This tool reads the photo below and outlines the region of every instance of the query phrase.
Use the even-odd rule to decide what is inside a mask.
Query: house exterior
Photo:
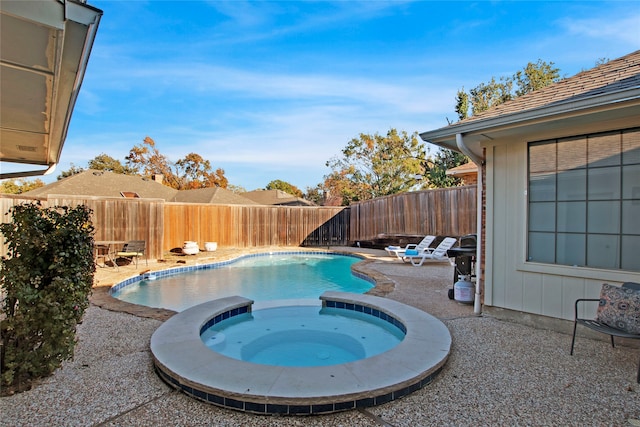
[[[45,186],[24,193],[25,196],[34,196],[45,197],[51,195],[67,195],[100,197],[161,199],[167,202],[192,203],[225,204],[256,205],[256,202],[225,189],[216,187],[190,190],[177,190],[162,184],[162,180],[160,176],[148,178],[136,175],[127,175],[90,169],[65,178]]]
[[[477,185],[478,181],[477,178],[478,168],[476,164],[472,162],[469,162],[462,165],[449,169],[445,173],[446,175],[455,177],[461,179],[461,185]]]
[[[481,298],[484,310],[506,315],[526,313],[536,323],[546,320],[573,319],[576,298],[598,298],[603,283],[640,282],[640,51],[636,51],[446,127],[422,133],[422,140],[468,154],[480,168],[478,176],[480,215],[478,219],[480,246],[476,309]]]

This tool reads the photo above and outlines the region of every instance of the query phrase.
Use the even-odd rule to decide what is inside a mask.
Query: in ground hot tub
[[[381,320],[404,332],[404,338],[390,350],[354,361],[323,366],[279,366],[249,362],[226,356],[207,347],[200,334],[215,325],[231,318],[252,312],[253,301],[238,296],[219,299],[195,306],[174,316],[159,327],[151,338],[151,348],[157,373],[169,384],[202,401],[232,409],[261,414],[278,414],[299,415],[328,413],[382,404],[404,396],[429,384],[442,368],[448,357],[452,338],[444,324],[434,317],[417,309],[392,300],[368,295],[337,292],[326,292],[319,298],[323,307],[339,310],[347,310]]]

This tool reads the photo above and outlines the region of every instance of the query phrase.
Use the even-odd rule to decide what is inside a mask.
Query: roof
[[[173,198],[178,191],[153,180],[139,176],[118,174],[113,172],[93,170],[89,169],[80,173],[67,177],[40,188],[29,191],[23,194],[31,196],[66,195],[76,195],[96,197],[123,197],[122,192],[136,193],[141,198],[151,198],[169,200]]]
[[[478,169],[476,164],[472,162],[469,162],[453,168],[451,168],[446,170],[446,175],[456,176],[456,177],[473,174],[477,174]]]
[[[174,202],[193,203],[227,204],[252,205],[259,204],[254,201],[223,188],[217,187],[211,187],[209,188],[187,190],[183,190],[176,192],[175,196],[170,201]]]
[[[132,197],[160,199],[170,202],[195,203],[252,205],[257,203],[223,188],[213,187],[209,188],[186,190],[176,190],[150,178],[143,177],[136,175],[127,175],[90,169],[25,193],[24,194],[30,196],[68,195],[96,197]]]
[[[620,58],[612,60],[599,66],[494,107],[479,114],[442,128],[419,134],[424,141],[458,151],[464,151],[457,144],[456,135],[460,135],[464,142],[476,159],[482,156],[481,142],[489,140],[503,138],[528,132],[560,132],[566,128],[589,125],[595,123],[636,122],[640,116],[640,49]]]
[[[103,12],[87,5],[85,0],[33,0],[29,1],[1,0],[0,5],[0,72],[1,78],[0,121],[0,160],[3,164],[0,179],[42,175],[53,170],[59,159],[101,17]],[[37,170],[31,170],[34,165],[43,167]],[[6,172],[10,168],[17,172]]]
[[[254,201],[259,204],[266,205],[278,205],[301,206],[313,206],[314,203],[304,199],[296,197],[281,190],[256,190],[249,192],[241,193],[241,195]]]

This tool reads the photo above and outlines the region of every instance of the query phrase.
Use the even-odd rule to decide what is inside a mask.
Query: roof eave
[[[0,179],[42,175],[51,170],[59,161],[73,111],[84,76],[101,17],[103,12],[86,4],[86,0],[40,0],[37,5],[32,2],[5,0],[0,3],[1,16],[5,27],[0,63],[3,70],[3,97],[0,128],[3,145],[0,155],[3,171],[0,175]],[[23,165],[44,166],[44,169],[25,171]],[[29,103],[21,101],[26,91],[30,91]],[[5,83],[10,90],[5,94]]]
[[[521,127],[529,123],[538,122],[547,122],[555,120],[561,117],[574,116],[582,114],[588,114],[590,110],[600,110],[604,107],[623,106],[623,104],[640,104],[640,85],[620,90],[578,99],[579,100],[570,100],[514,113],[464,122],[421,133],[420,136],[423,141],[459,152],[455,138],[457,134],[465,135],[486,133],[493,130],[510,127]],[[475,147],[475,154],[482,156],[482,152]]]

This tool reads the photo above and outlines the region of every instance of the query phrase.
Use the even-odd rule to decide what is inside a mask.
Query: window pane
[[[618,269],[619,267],[620,256],[619,243],[619,236],[615,235],[587,235],[587,265],[590,267],[610,269]]]
[[[557,206],[557,232],[586,232],[586,202],[559,202]]]
[[[555,201],[556,197],[556,178],[555,174],[544,173],[546,174],[532,174],[530,177],[529,197],[530,201]]]
[[[529,218],[529,229],[532,231],[548,231],[552,232],[555,231],[555,203],[530,203]]]
[[[622,199],[635,199],[640,201],[640,165],[636,165],[624,166],[622,170],[622,184],[623,191]]]
[[[557,174],[557,180],[558,192],[557,196],[558,200],[586,200],[586,187],[587,183],[586,176],[587,171],[584,169],[582,170],[567,171]]]
[[[589,188],[588,193],[590,200],[603,200],[620,199],[620,167],[610,167],[608,168],[603,168],[589,169],[588,174],[588,184]]]
[[[623,164],[636,164],[640,163],[640,130],[631,131],[623,132],[622,140],[623,160]]]
[[[587,163],[587,146],[585,137],[580,138],[566,139],[559,140],[557,147],[558,164],[557,169],[560,170],[569,170],[581,168],[585,168]]]
[[[530,261],[548,263],[555,263],[555,235],[552,233],[543,233],[529,232],[529,243],[528,260]]]
[[[637,255],[640,253],[640,236],[622,236],[622,269],[627,270],[636,271],[640,271],[640,256]]]
[[[622,234],[636,234],[640,235],[640,200],[636,200],[632,201],[622,201]],[[640,260],[640,251],[636,255]]]
[[[555,141],[549,141],[531,144],[529,148],[529,169],[532,173],[536,172],[555,171],[556,167],[556,146]]]
[[[587,215],[588,219],[588,233],[620,233],[620,202],[608,202],[589,202]]]
[[[584,234],[569,234],[559,233],[557,236],[557,263],[559,264],[577,266],[585,266],[586,243]]]
[[[603,134],[588,137],[588,159],[590,167],[609,166],[619,165],[621,158],[620,154],[621,150],[621,136],[619,132],[608,134]]]

